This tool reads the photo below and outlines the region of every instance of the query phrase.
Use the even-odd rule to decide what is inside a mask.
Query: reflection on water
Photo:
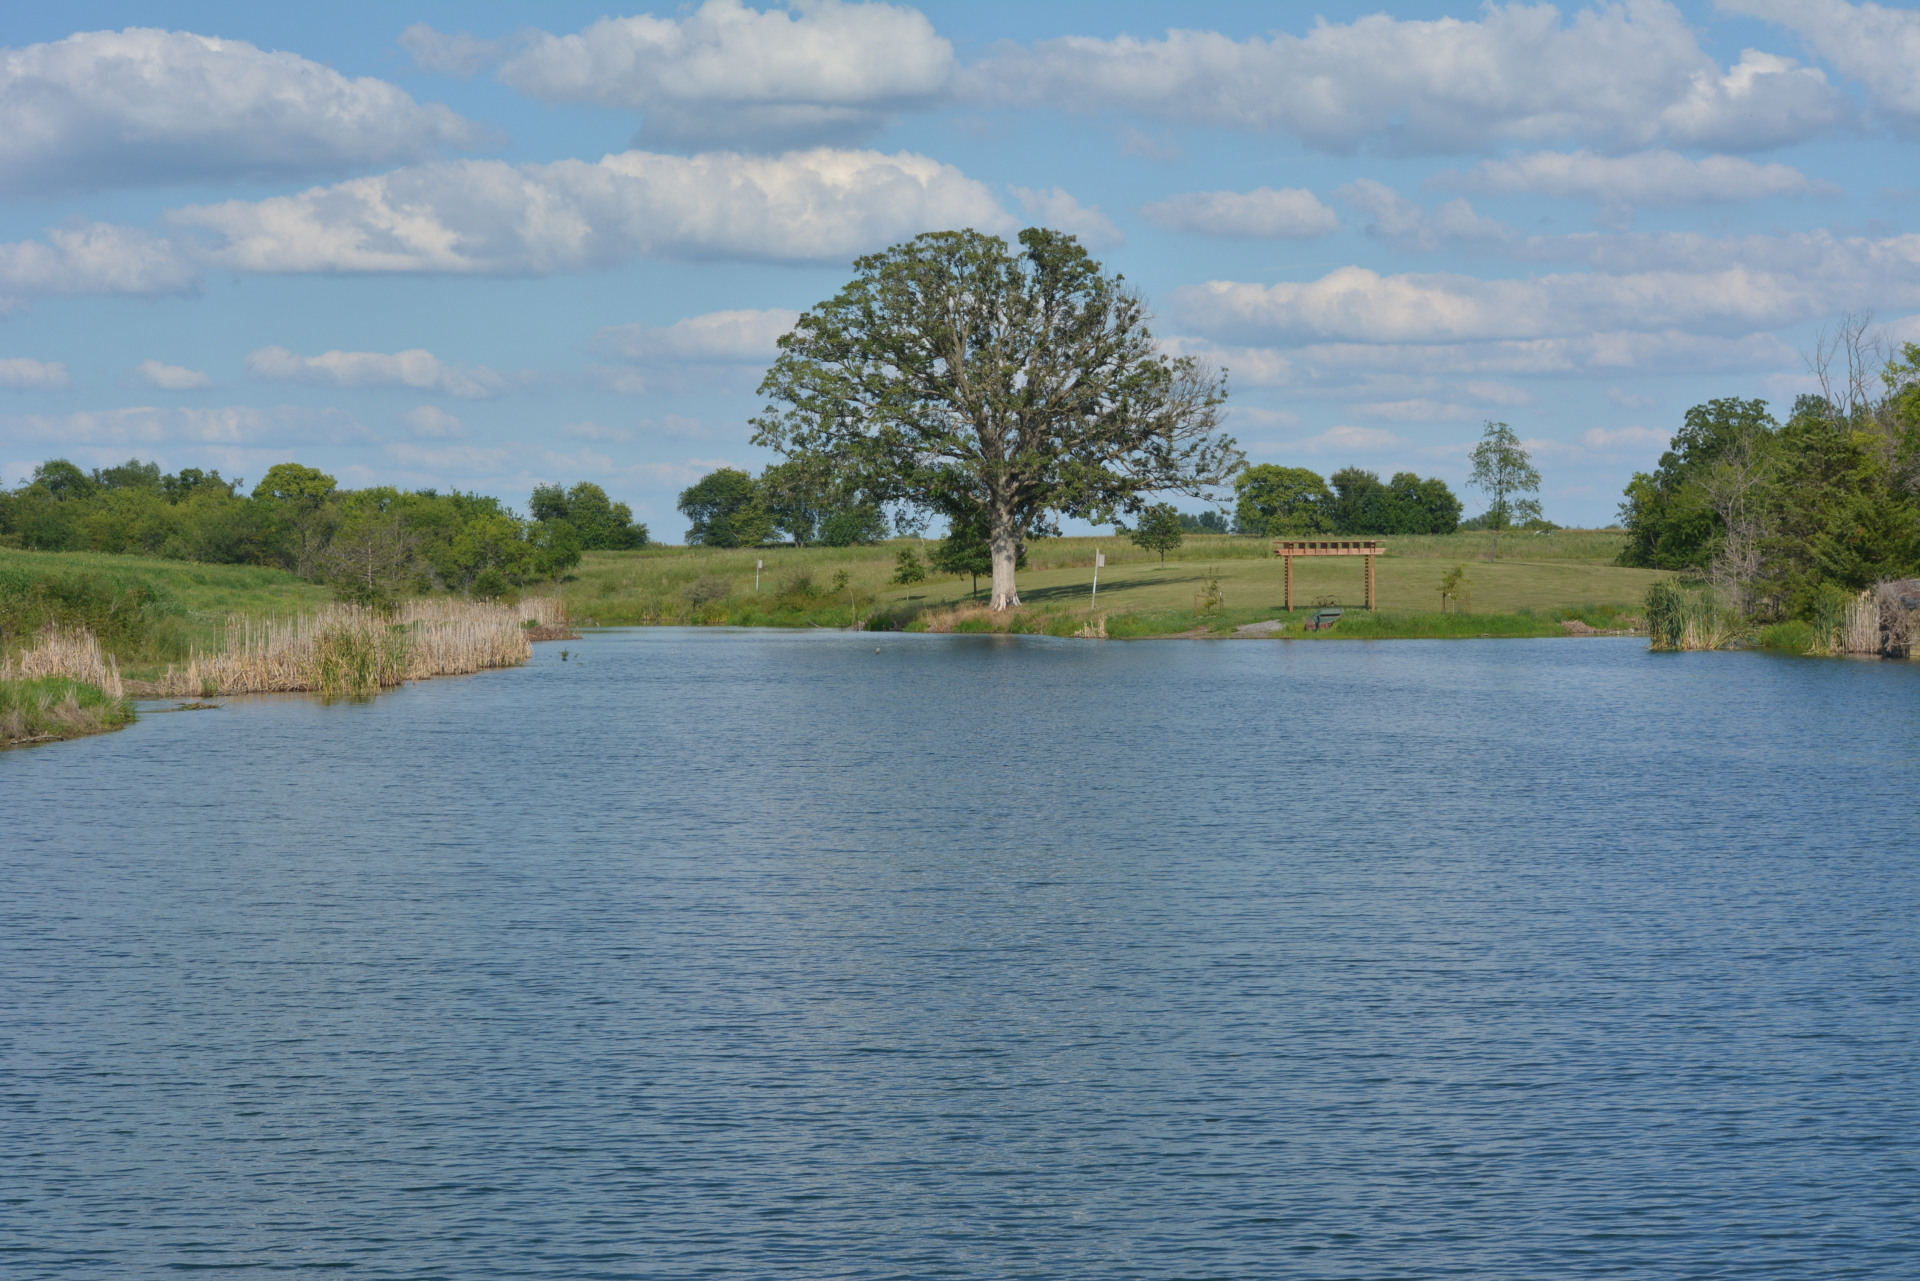
[[[523,669],[418,685],[363,705],[259,699],[0,760],[0,1270],[24,1278],[330,1266],[367,1277],[1820,1277],[1905,1275],[1917,1250],[1916,770],[1920,666],[1646,653],[1642,642],[1143,643],[651,630],[594,635]]]

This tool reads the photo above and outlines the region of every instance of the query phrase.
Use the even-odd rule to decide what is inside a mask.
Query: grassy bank
[[[109,694],[96,685],[57,677],[32,679],[0,679],[0,746],[8,747],[61,740],[119,729],[136,719],[129,700]]]
[[[702,624],[845,627],[855,618],[898,627],[978,602],[971,579],[939,576],[909,587],[890,584],[900,550],[921,550],[915,540],[898,540],[874,547],[722,549],[659,547],[633,552],[590,553],[561,592],[572,617],[583,624]],[[1552,534],[1503,537],[1499,561],[1487,561],[1492,535],[1476,533],[1386,540],[1390,552],[1378,562],[1379,627],[1394,617],[1407,635],[1558,633],[1558,619],[1591,615],[1592,626],[1630,616],[1661,572],[1614,567],[1622,536],[1608,531],[1561,531]],[[1277,617],[1284,600],[1282,564],[1271,556],[1269,540],[1195,535],[1165,560],[1112,536],[1039,540],[1032,546],[1018,585],[1034,629],[1051,630],[1084,624],[1090,611],[1108,618],[1108,634],[1182,634],[1229,619],[1240,622]],[[1303,609],[1323,601],[1353,608],[1363,604],[1363,562],[1358,558],[1296,559],[1294,604]],[[1457,563],[1466,565],[1468,618],[1533,618],[1529,623],[1454,624],[1441,611],[1440,576]],[[1195,612],[1213,579],[1221,606],[1203,615]],[[1106,555],[1097,602],[1091,597],[1095,553]],[[755,588],[755,562],[764,564]],[[1343,634],[1357,634],[1357,620]]]

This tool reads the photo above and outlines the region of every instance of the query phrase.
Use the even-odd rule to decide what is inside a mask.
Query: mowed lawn
[[[923,551],[918,540],[902,539],[870,547],[721,549],[657,546],[635,552],[590,553],[561,591],[577,621],[606,623],[690,621],[689,592],[718,595],[704,617],[710,622],[744,615],[800,578],[822,589],[845,574],[837,606],[823,600],[815,622],[824,625],[854,615],[844,593],[854,591],[860,615],[876,607],[896,614],[940,610],[986,599],[989,583],[942,575],[907,588],[889,583],[902,550]],[[1660,572],[1619,568],[1612,564],[1625,539],[1619,531],[1559,531],[1546,535],[1508,535],[1501,540],[1499,561],[1488,561],[1493,536],[1481,533],[1385,539],[1389,553],[1377,560],[1379,609],[1388,614],[1432,614],[1440,611],[1439,580],[1454,565],[1465,565],[1474,614],[1548,613],[1555,610],[1602,606],[1634,613]],[[1218,572],[1223,600],[1220,617],[1245,618],[1281,608],[1284,572],[1267,539],[1194,535],[1163,563],[1121,536],[1036,539],[1017,581],[1023,600],[1032,611],[1084,611],[1090,606],[1094,555],[1105,554],[1098,605],[1100,614],[1168,615],[1193,609],[1207,572]],[[1304,609],[1325,598],[1353,607],[1364,603],[1362,557],[1295,559],[1295,607]],[[755,562],[764,564],[755,591]],[[1170,628],[1189,626],[1169,616]]]

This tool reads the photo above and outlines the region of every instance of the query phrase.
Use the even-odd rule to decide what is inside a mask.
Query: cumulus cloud
[[[1349,411],[1357,416],[1394,421],[1420,422],[1469,420],[1479,416],[1478,411],[1466,405],[1423,398],[1387,402],[1359,403],[1349,405]]]
[[[242,179],[284,179],[429,158],[446,146],[467,147],[486,141],[486,132],[441,105],[423,105],[392,84],[370,78],[351,80],[324,66],[289,53],[264,51],[243,41],[150,29],[78,33],[59,41],[0,51],[0,194],[38,194],[117,187]]]
[[[682,319],[668,326],[656,327],[632,324],[604,328],[595,337],[594,346],[641,365],[720,364],[769,365],[778,354],[777,339],[792,329],[801,313],[792,309],[738,310],[714,312]]]
[[[238,270],[265,272],[432,272],[520,275],[604,268],[638,256],[690,259],[841,260],[922,231],[970,226],[1005,232],[1013,223],[986,187],[953,168],[914,154],[816,149],[769,158],[720,153],[681,157],[635,151],[584,162],[513,166],[500,162],[450,162],[410,168],[268,200],[188,207],[170,215],[176,223],[220,237],[204,254],[209,263]]]
[[[459,418],[433,405],[422,405],[403,414],[401,418],[415,436],[425,438],[463,438],[466,433],[464,425]]]
[[[1881,238],[1837,237],[1825,232],[1776,237],[1596,237],[1558,248],[1587,251],[1598,270],[1492,280],[1451,273],[1381,274],[1364,267],[1343,267],[1313,281],[1263,285],[1220,281],[1174,290],[1172,311],[1185,325],[1219,341],[1300,343],[1331,340],[1370,343],[1444,343],[1520,340],[1666,331],[1735,337],[1857,308],[1910,308],[1920,302],[1920,234]]]
[[[1537,152],[1502,160],[1486,160],[1465,173],[1447,172],[1428,180],[1427,186],[1500,194],[1526,193],[1587,200],[1609,206],[1663,206],[1729,202],[1779,196],[1838,196],[1840,189],[1781,163],[1762,164],[1721,154],[1693,161],[1671,151],[1652,151],[1612,157],[1581,150],[1573,153]]]
[[[270,444],[338,444],[366,439],[366,432],[351,415],[332,409],[312,409],[290,406],[259,408],[242,406],[202,409],[142,406],[59,415],[0,416],[0,440],[46,442],[79,445],[152,445],[178,442],[206,445]]]
[[[1377,453],[1407,446],[1407,442],[1392,432],[1384,429],[1339,425],[1315,436],[1283,442],[1268,447],[1269,452],[1299,453],[1316,455],[1330,453]]]
[[[1495,142],[1573,139],[1613,150],[1646,146],[1663,137],[1685,145],[1736,151],[1785,144],[1821,135],[1850,119],[1846,102],[1820,71],[1754,50],[1725,70],[1701,49],[1684,15],[1662,0],[1583,9],[1566,20],[1550,4],[1488,6],[1478,20],[1401,21],[1378,13],[1344,25],[1319,21],[1303,36],[1284,34],[1238,40],[1207,30],[1172,30],[1163,39],[1069,37],[1003,48],[961,74],[956,85],[972,100],[1003,106],[1048,106],[1088,112],[1116,109],[1183,123],[1291,135],[1316,149],[1346,155],[1368,143],[1418,155],[1477,150]]]
[[[1028,219],[1035,224],[1071,234],[1092,248],[1109,248],[1125,243],[1124,233],[1097,207],[1085,207],[1058,185],[1045,191],[1014,186],[1010,188]]]
[[[1456,199],[1433,211],[1422,208],[1381,183],[1371,179],[1361,179],[1337,189],[1336,196],[1371,218],[1367,233],[1400,250],[1430,253],[1444,247],[1474,246],[1485,247],[1508,245],[1519,239],[1513,228],[1477,213],[1465,199]]]
[[[1638,425],[1621,428],[1591,428],[1583,434],[1582,443],[1589,450],[1601,453],[1656,453],[1665,449],[1671,441],[1670,434]]]
[[[426,350],[416,349],[393,353],[330,351],[318,356],[302,357],[282,347],[264,347],[247,355],[247,370],[257,378],[342,388],[404,387],[437,392],[463,398],[488,398],[504,392],[507,380],[486,366],[464,367],[450,366]]]
[[[50,230],[45,241],[26,241],[0,244],[0,311],[16,309],[31,297],[116,294],[159,295],[190,293],[200,288],[201,270],[174,242],[139,230],[99,223]]]
[[[1295,188],[1275,189],[1263,186],[1250,192],[1217,191],[1178,194],[1142,207],[1141,213],[1148,221],[1167,230],[1228,237],[1275,239],[1308,239],[1330,234],[1338,229],[1338,216],[1311,191]]]
[[[446,36],[418,24],[401,38],[422,66],[465,75],[499,58],[498,79],[525,94],[549,102],[584,102],[645,112],[640,138],[650,144],[776,149],[795,145],[856,142],[876,134],[900,108],[929,105],[944,89],[954,67],[952,48],[924,15],[910,8],[883,4],[844,4],[831,0],[760,12],[734,0],[711,0],[683,16],[604,18],[573,35],[527,32],[510,42],[484,42],[467,35]]]
[[[58,390],[70,388],[72,384],[67,365],[57,362],[45,362],[29,357],[0,358],[0,388],[16,390]]]
[[[631,429],[607,427],[589,420],[566,425],[562,430],[562,435],[570,439],[601,443],[631,443],[637,434]]]
[[[133,377],[155,389],[176,391],[212,388],[212,380],[206,373],[181,366],[169,365],[157,360],[150,359],[140,363],[133,371]]]
[[[1841,0],[1717,0],[1720,10],[1763,18],[1792,30],[1810,50],[1845,76],[1865,86],[1873,111],[1904,133],[1920,132],[1920,78],[1914,71],[1920,64],[1920,13],[1910,8],[1892,8],[1870,3],[1854,4]]]

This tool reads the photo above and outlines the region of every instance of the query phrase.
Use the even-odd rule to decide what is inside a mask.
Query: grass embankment
[[[241,693],[296,691],[362,697],[406,681],[512,665],[530,658],[532,641],[570,634],[557,597],[531,597],[515,603],[482,602],[444,595],[408,601],[393,611],[378,611],[332,602],[327,591],[278,570],[193,564],[111,555],[0,551],[0,678],[23,683],[8,706],[18,705],[20,725],[43,728],[15,739],[41,739],[53,725],[112,729],[133,719],[124,695],[205,697]],[[79,693],[25,684],[52,678],[93,690],[94,694]],[[87,711],[117,705],[124,713]]]
[[[123,697],[115,697],[95,685],[57,677],[21,680],[0,679],[0,748],[61,740],[119,729],[135,719],[131,704]]]
[[[136,719],[116,665],[91,633],[54,630],[44,633],[35,647],[19,654],[0,655],[0,747],[78,737],[120,728]]]
[[[1499,561],[1487,561],[1493,536],[1480,533],[1386,539],[1390,553],[1378,560],[1378,613],[1364,613],[1363,558],[1296,558],[1293,614],[1284,612],[1283,567],[1270,553],[1270,539],[1194,535],[1164,562],[1119,537],[1045,539],[1034,543],[1018,582],[1025,609],[1003,617],[984,611],[969,579],[942,577],[908,587],[889,584],[899,550],[920,547],[910,539],[862,548],[766,548],[742,550],[660,547],[633,552],[590,553],[562,594],[571,615],[584,624],[704,624],[845,627],[858,618],[871,626],[962,631],[993,630],[1073,635],[1104,629],[1107,636],[1230,634],[1238,624],[1275,619],[1303,620],[1321,600],[1347,608],[1339,625],[1315,638],[1566,635],[1562,620],[1575,619],[1598,631],[1628,627],[1657,572],[1613,566],[1624,535],[1606,531],[1559,531],[1549,535],[1504,535]],[[1439,579],[1454,563],[1466,565],[1465,614],[1441,611]],[[1091,599],[1094,554],[1106,554],[1097,602]],[[1209,578],[1218,581],[1218,607],[1203,607]],[[755,561],[765,562],[755,591]],[[1296,625],[1282,635],[1303,635]]]

